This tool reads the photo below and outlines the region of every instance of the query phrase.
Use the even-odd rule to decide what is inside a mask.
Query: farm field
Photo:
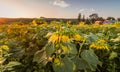
[[[0,25],[0,72],[119,72],[120,70],[120,23],[110,24],[97,25],[95,24],[88,25],[81,22],[80,24],[70,25],[72,24],[61,22],[53,21],[49,24],[48,25],[45,21],[44,24],[39,25],[33,22],[34,23],[28,24],[10,24]]]

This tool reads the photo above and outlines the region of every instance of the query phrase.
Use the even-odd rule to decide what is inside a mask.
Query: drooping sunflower
[[[96,42],[93,42],[90,46],[89,48],[91,48],[99,50],[109,50],[109,49],[108,45],[107,45],[105,40],[101,39]]]
[[[70,41],[69,36],[65,35],[60,35],[56,33],[54,34],[49,38],[49,42],[56,43],[54,44],[58,43],[62,43],[61,42],[63,43],[68,42]]]

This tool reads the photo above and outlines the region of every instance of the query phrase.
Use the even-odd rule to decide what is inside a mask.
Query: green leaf
[[[111,41],[116,42],[120,42],[120,36],[116,37],[118,38],[112,39],[111,40]]]
[[[44,49],[37,51],[34,56],[33,61],[33,62],[42,63],[44,64],[42,65],[46,65],[48,61],[47,60],[46,51],[45,53]]]
[[[117,57],[118,56],[117,52],[112,51],[110,54],[109,59],[113,59]]]
[[[12,61],[8,63],[7,66],[10,67],[21,65],[21,63],[16,61]]]
[[[88,34],[90,35],[85,35],[86,39],[87,37],[87,42],[90,43],[94,42],[99,39],[98,38],[98,37],[92,33]]]
[[[23,65],[19,62],[15,61],[12,61],[10,62],[6,65],[2,68],[4,68],[3,71],[5,70],[9,70],[9,71],[13,70],[15,66]]]
[[[67,48],[68,51],[67,52],[71,54],[77,54],[77,50],[75,44],[69,43],[64,43],[63,45],[67,47],[68,49]],[[64,49],[63,50],[64,52]]]
[[[74,70],[74,65],[72,61],[67,57],[63,57],[65,58],[59,60],[60,63],[58,64],[54,63],[53,66],[54,71],[57,72],[73,72]]]
[[[78,69],[83,70],[89,68],[88,64],[84,59],[80,58],[77,56],[76,55],[73,59],[74,64],[75,63],[77,71]]]
[[[63,46],[62,44],[62,49],[64,53],[69,53],[70,50],[69,50],[67,46]]]
[[[48,43],[45,48],[46,48],[46,55],[49,56],[55,52],[55,47],[53,43]]]
[[[70,48],[70,53],[73,54],[77,54],[77,50],[75,44],[69,43],[68,46],[69,50]]]
[[[98,59],[98,58],[92,49],[88,49],[90,50],[84,50],[81,54],[81,58],[85,60],[88,64],[88,65],[92,71],[96,71],[95,70],[97,67],[97,65],[101,65],[101,63]]]
[[[17,58],[21,58],[25,53],[25,49],[22,49],[22,47],[17,47],[15,48],[10,50],[11,54],[11,57]]]
[[[98,33],[96,34],[98,37],[102,37],[100,38],[104,37],[104,34],[102,33]]]

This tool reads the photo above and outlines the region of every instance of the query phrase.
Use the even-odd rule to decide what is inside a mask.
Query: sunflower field
[[[87,25],[83,23],[72,25],[62,22],[53,21],[49,24],[46,23],[48,22],[42,22],[44,23],[39,25],[35,23],[27,24],[16,24],[0,25],[0,72],[119,72],[120,70],[120,23],[112,24],[97,25],[93,24],[91,25]]]

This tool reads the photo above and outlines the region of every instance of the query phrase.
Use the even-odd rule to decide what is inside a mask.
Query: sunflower
[[[49,38],[49,42],[56,43],[57,43],[59,39],[59,35],[58,34],[54,34]]]
[[[54,34],[49,38],[49,42],[55,43],[58,44],[56,43],[60,43],[63,42],[61,43],[68,42],[70,41],[69,36],[65,35],[61,35],[54,33],[56,34]]]
[[[73,37],[75,41],[83,41],[83,37],[78,34],[75,34]]]
[[[6,51],[10,50],[8,49],[10,48],[6,45],[2,45],[1,47],[0,45],[0,51],[2,49]]]
[[[62,40],[60,40],[64,43],[65,42],[69,42],[69,37],[65,35],[63,35],[62,38]]]
[[[107,42],[103,39],[100,39],[99,38],[98,43],[104,43]]]
[[[99,50],[109,50],[108,46],[106,44],[102,45],[96,43],[92,43],[89,48],[91,48]]]

